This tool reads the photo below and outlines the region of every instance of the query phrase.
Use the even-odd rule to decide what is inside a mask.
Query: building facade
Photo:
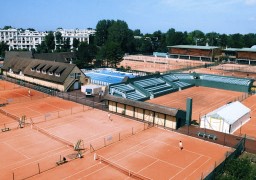
[[[211,46],[204,46],[186,45],[177,45],[175,46],[167,46],[168,50],[169,48],[169,53],[170,57],[175,58],[187,59],[191,60],[210,61],[218,60],[221,55],[221,50],[219,47]]]
[[[45,37],[48,33],[47,32],[43,32],[28,30],[13,29],[15,28],[11,29],[4,30],[6,29],[0,29],[0,42],[4,42],[5,43],[9,46],[9,50],[20,50],[25,49],[27,50],[36,49],[38,45],[39,45],[43,42]],[[72,49],[73,47],[73,42],[74,38],[78,39],[81,42],[88,42],[89,44],[89,37],[90,35],[95,33],[95,30],[91,29],[74,29],[68,30],[62,29],[58,29],[53,33],[56,34],[56,32],[60,32],[62,35],[63,40],[65,40],[70,37],[70,45]]]
[[[58,62],[26,58],[14,57],[4,62],[2,69],[5,76],[33,84],[49,88],[56,90],[65,92],[80,89],[81,86],[87,84],[89,80],[88,79],[75,64],[64,63]]]

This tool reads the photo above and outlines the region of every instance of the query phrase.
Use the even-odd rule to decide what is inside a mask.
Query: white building
[[[9,46],[9,50],[13,50],[26,49],[30,50],[32,49],[36,49],[37,45],[41,44],[44,39],[44,37],[49,33],[45,32],[33,31],[27,30],[11,29],[3,30],[5,29],[0,29],[0,42],[5,42]],[[57,29],[54,33],[54,34],[58,31],[62,33],[63,40],[65,40],[70,37],[70,44],[72,49],[73,47],[73,39],[75,38],[79,40],[81,42],[85,42],[85,41],[89,43],[89,35],[94,34],[96,30],[90,29],[73,29],[69,30],[61,29]]]
[[[216,131],[232,134],[234,132],[238,129],[248,121],[250,120],[250,112],[251,110],[238,101],[232,103],[230,103],[223,106],[213,111],[202,117],[201,116],[200,127],[203,128],[210,129]]]

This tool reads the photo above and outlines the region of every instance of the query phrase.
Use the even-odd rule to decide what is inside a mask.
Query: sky
[[[99,20],[107,19],[120,20],[125,21],[131,30],[140,29],[142,33],[152,33],[159,30],[164,33],[168,31],[168,29],[173,28],[177,31],[185,31],[190,32],[194,30],[202,30],[204,33],[213,32],[229,34],[239,33],[243,34],[252,33],[256,33],[256,0],[1,0],[1,9],[0,28],[9,25],[16,28],[33,28],[39,31],[44,31],[55,30],[60,27],[67,29],[80,28],[78,29],[95,28]]]

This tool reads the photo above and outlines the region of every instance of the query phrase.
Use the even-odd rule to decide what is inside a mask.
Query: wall
[[[237,52],[237,58],[240,59],[247,59],[256,60],[256,52]]]
[[[118,112],[116,113],[122,114],[124,113],[125,115],[140,119],[154,124],[166,127],[173,129],[177,129],[177,126],[176,117],[171,116],[166,114],[161,113],[152,111],[150,110],[144,109],[123,104],[114,102],[109,100],[108,103],[109,111],[114,112]]]
[[[30,77],[28,77],[23,75],[13,74],[15,73],[4,72],[4,75],[12,77],[16,79],[18,79],[32,83],[33,83],[43,86],[48,87],[54,89],[58,89],[60,91],[64,91],[64,87],[63,85],[50,82],[37,79]]]

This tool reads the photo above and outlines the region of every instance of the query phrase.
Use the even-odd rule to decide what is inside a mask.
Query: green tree
[[[7,30],[13,28],[12,26],[5,26],[4,25],[3,30]]]
[[[38,46],[37,44],[36,52],[39,53],[48,53],[48,49],[44,41],[40,44]]]
[[[204,46],[206,42],[205,35],[202,31],[198,30],[195,30],[193,31],[189,33],[188,32],[187,41],[188,43],[194,45],[200,45]]]
[[[229,36],[229,47],[239,48],[243,48],[244,46],[243,35],[238,33],[234,34],[233,34]]]
[[[112,20],[101,20],[97,23],[96,27],[95,40],[97,46],[102,46],[107,42],[108,36],[108,31],[109,27],[115,22]]]
[[[119,43],[114,42],[108,42],[105,47],[105,54],[107,61],[107,65],[109,65],[109,64],[113,67],[117,67],[117,64],[123,59],[124,53],[121,48]]]
[[[152,54],[153,52],[153,48],[151,40],[151,38],[146,38],[144,39],[145,38],[141,39],[141,43],[140,52],[144,54]]]
[[[73,47],[75,51],[79,46],[80,42],[78,39],[74,38],[73,41]]]
[[[218,33],[214,32],[209,32],[211,33],[206,33],[205,38],[206,38],[206,42],[207,42],[209,46],[219,46],[220,45],[219,41],[219,37],[220,35]]]
[[[132,42],[134,38],[133,33],[128,27],[127,23],[123,21],[119,20],[115,21],[114,22],[109,28],[108,31],[108,42],[114,42],[118,44],[120,44],[122,51],[127,52],[131,51],[132,48],[130,47],[131,45],[132,44],[128,42]]]
[[[255,180],[256,178],[256,171],[255,165],[252,164],[248,158],[237,158],[239,159],[234,159],[230,161],[225,165],[225,169],[223,173],[215,178],[218,180]]]
[[[7,51],[9,47],[7,44],[8,43],[2,42],[0,42],[0,57],[5,57],[5,51]]]
[[[58,45],[62,44],[62,33],[58,31],[55,33],[56,45]]]
[[[53,52],[53,51],[55,48],[55,43],[54,38],[55,40],[53,32],[51,30],[48,34],[48,35],[45,36],[45,41],[44,41],[47,48],[48,53],[49,52]]]
[[[88,44],[87,42],[81,42],[78,48],[78,50],[76,54],[77,55],[77,59],[74,63],[80,68],[84,68],[89,66],[95,58],[97,52],[97,48],[96,46],[92,44]]]
[[[63,50],[61,51],[65,52],[69,52],[70,50],[71,45],[70,44],[70,38],[69,37],[65,39],[63,46]]]

